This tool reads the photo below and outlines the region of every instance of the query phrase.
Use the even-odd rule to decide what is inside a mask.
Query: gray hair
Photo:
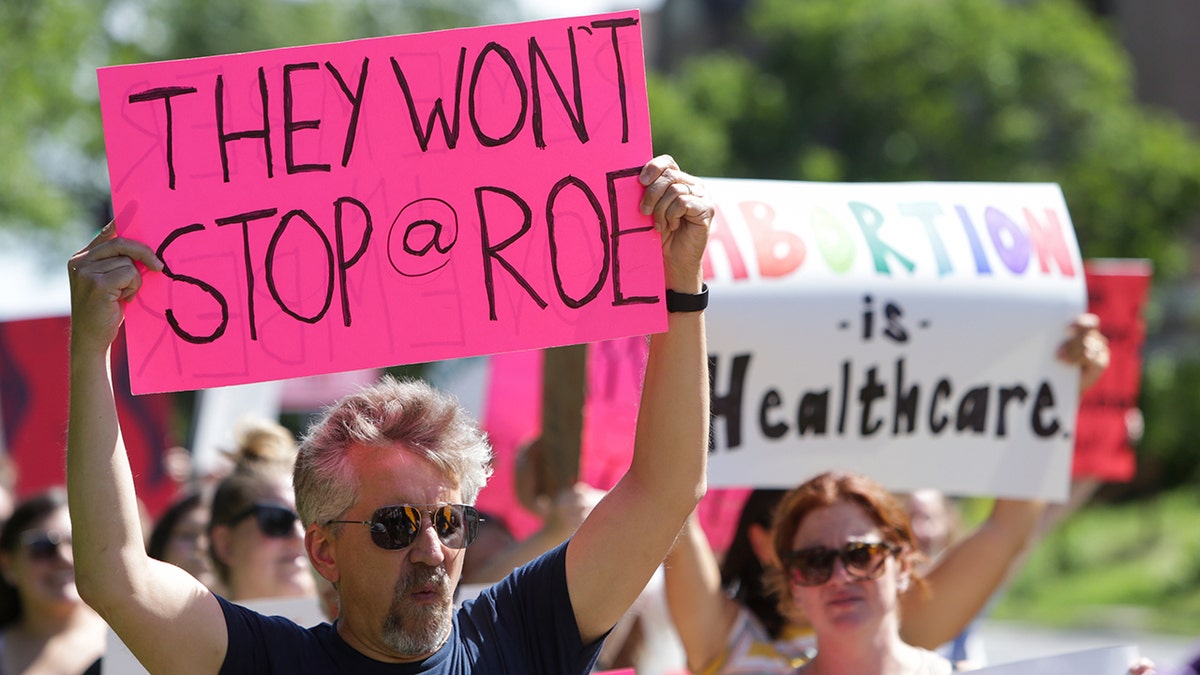
[[[485,434],[452,396],[438,391],[422,380],[399,380],[386,375],[379,383],[343,398],[328,409],[302,439],[295,466],[294,485],[298,513],[305,525],[336,519],[354,504],[358,491],[358,478],[346,460],[348,447],[356,444],[411,452],[433,464],[446,476],[457,480],[464,503],[473,504],[491,474],[492,451]]]

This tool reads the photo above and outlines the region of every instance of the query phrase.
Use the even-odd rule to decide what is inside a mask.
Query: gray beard
[[[418,657],[430,654],[438,649],[449,636],[453,605],[453,589],[445,569],[416,565],[410,574],[398,580],[391,606],[382,626],[382,635],[384,642],[398,653],[406,657]],[[411,591],[433,580],[443,601],[430,607],[417,605],[407,599]]]

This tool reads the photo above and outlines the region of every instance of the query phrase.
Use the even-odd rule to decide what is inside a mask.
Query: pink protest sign
[[[177,61],[102,68],[98,75],[117,230],[154,248],[167,266],[162,274],[150,274],[126,313],[132,386],[135,393],[191,389],[611,339],[666,330],[660,243],[648,217],[640,216],[637,173],[651,155],[639,14],[633,12],[456,30]]]
[[[630,338],[590,344],[587,358],[587,391],[584,404],[584,419],[579,479],[593,487],[608,490],[621,478],[631,461],[641,389],[648,352],[648,341],[643,338]],[[519,447],[537,437],[541,429],[541,391],[543,358],[541,353],[522,352],[494,356],[489,359],[484,410],[481,419],[495,453],[494,475],[479,495],[477,506],[494,517],[501,518],[516,536],[523,539],[538,529],[541,520],[521,506],[516,497],[514,460]],[[732,540],[741,509],[751,490],[742,488],[710,489],[696,511],[714,550],[724,551]]]

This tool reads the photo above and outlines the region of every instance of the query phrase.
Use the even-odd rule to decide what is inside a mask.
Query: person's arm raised
[[[703,311],[669,312],[668,331],[651,337],[630,469],[616,486],[601,500],[568,544],[566,561],[567,583],[581,637],[587,643],[599,638],[616,623],[636,598],[667,553],[685,521],[704,493],[709,417],[709,392]],[[645,187],[642,203],[643,213],[653,216],[661,237],[667,288],[680,294],[698,294],[702,289],[701,263],[714,207],[698,180],[681,171],[671,157],[661,156],[649,161],[638,178]]]
[[[901,635],[905,642],[928,649],[934,649],[957,636],[977,616],[993,593],[1007,577],[1011,566],[1029,542],[1045,506],[1045,502],[1008,499],[997,499],[987,520],[962,541],[951,546],[928,573],[929,591],[928,597],[915,589],[901,596]]]
[[[902,596],[902,638],[911,644],[933,649],[957,636],[978,614],[992,595],[1015,569],[1034,538],[1047,507],[1042,500],[997,499],[987,520],[966,539],[950,547],[928,574],[930,594],[927,598],[915,590]],[[1068,328],[1068,338],[1057,350],[1056,356],[1063,364],[1080,369],[1080,392],[1094,385],[1109,364],[1111,355],[1107,341],[1100,332],[1098,317],[1082,313]]]
[[[569,487],[563,488],[554,499],[548,499],[543,512],[543,527],[523,540],[516,542],[495,554],[469,575],[464,571],[462,582],[472,584],[493,584],[501,580],[515,569],[557,546],[571,537],[604,493],[584,483],[577,483]]]
[[[157,272],[163,268],[151,249],[140,243],[116,237],[112,222],[90,244],[71,258],[68,267],[71,288],[72,320],[70,344],[70,395],[67,452],[67,479],[77,588],[85,601],[97,610],[150,672],[211,673],[219,670],[228,644],[224,618],[215,598],[200,582],[178,567],[151,559],[145,552],[131,469],[121,440],[107,355],[123,318],[123,304],[135,295],[142,284],[137,262]]]
[[[693,672],[700,672],[726,650],[730,633],[738,614],[739,604],[724,589],[721,582],[721,570],[714,552],[694,512],[666,559],[664,567],[665,594],[670,615],[685,651],[688,667]]]

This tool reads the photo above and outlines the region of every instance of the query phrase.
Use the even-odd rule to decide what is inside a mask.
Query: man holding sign
[[[454,614],[449,599],[461,575],[462,549],[470,542],[474,511],[470,505],[487,475],[488,449],[463,412],[422,386],[368,391],[343,401],[309,437],[298,461],[297,500],[305,525],[307,552],[316,569],[339,589],[340,619],[308,630],[284,619],[264,617],[218,598],[186,572],[146,556],[129,464],[121,443],[106,357],[129,302],[146,278],[162,273],[163,263],[145,243],[117,237],[111,225],[69,262],[72,291],[71,396],[68,448],[68,483],[79,589],[152,673],[272,672],[585,673],[593,666],[604,635],[626,611],[663,558],[704,490],[709,411],[701,263],[714,207],[697,182],[665,155],[647,163],[638,178],[645,189],[640,205],[661,233],[669,314],[667,331],[651,338],[633,460],[624,478],[598,505],[570,541],[518,571]],[[418,409],[407,422],[433,434],[401,434],[391,429],[355,437],[371,424],[385,424],[353,406],[384,391],[408,397]],[[457,439],[481,447],[445,449],[441,443]],[[458,466],[446,458],[454,453],[474,456]],[[458,436],[444,436],[447,427],[458,426]],[[408,407],[383,400],[382,408]]]

